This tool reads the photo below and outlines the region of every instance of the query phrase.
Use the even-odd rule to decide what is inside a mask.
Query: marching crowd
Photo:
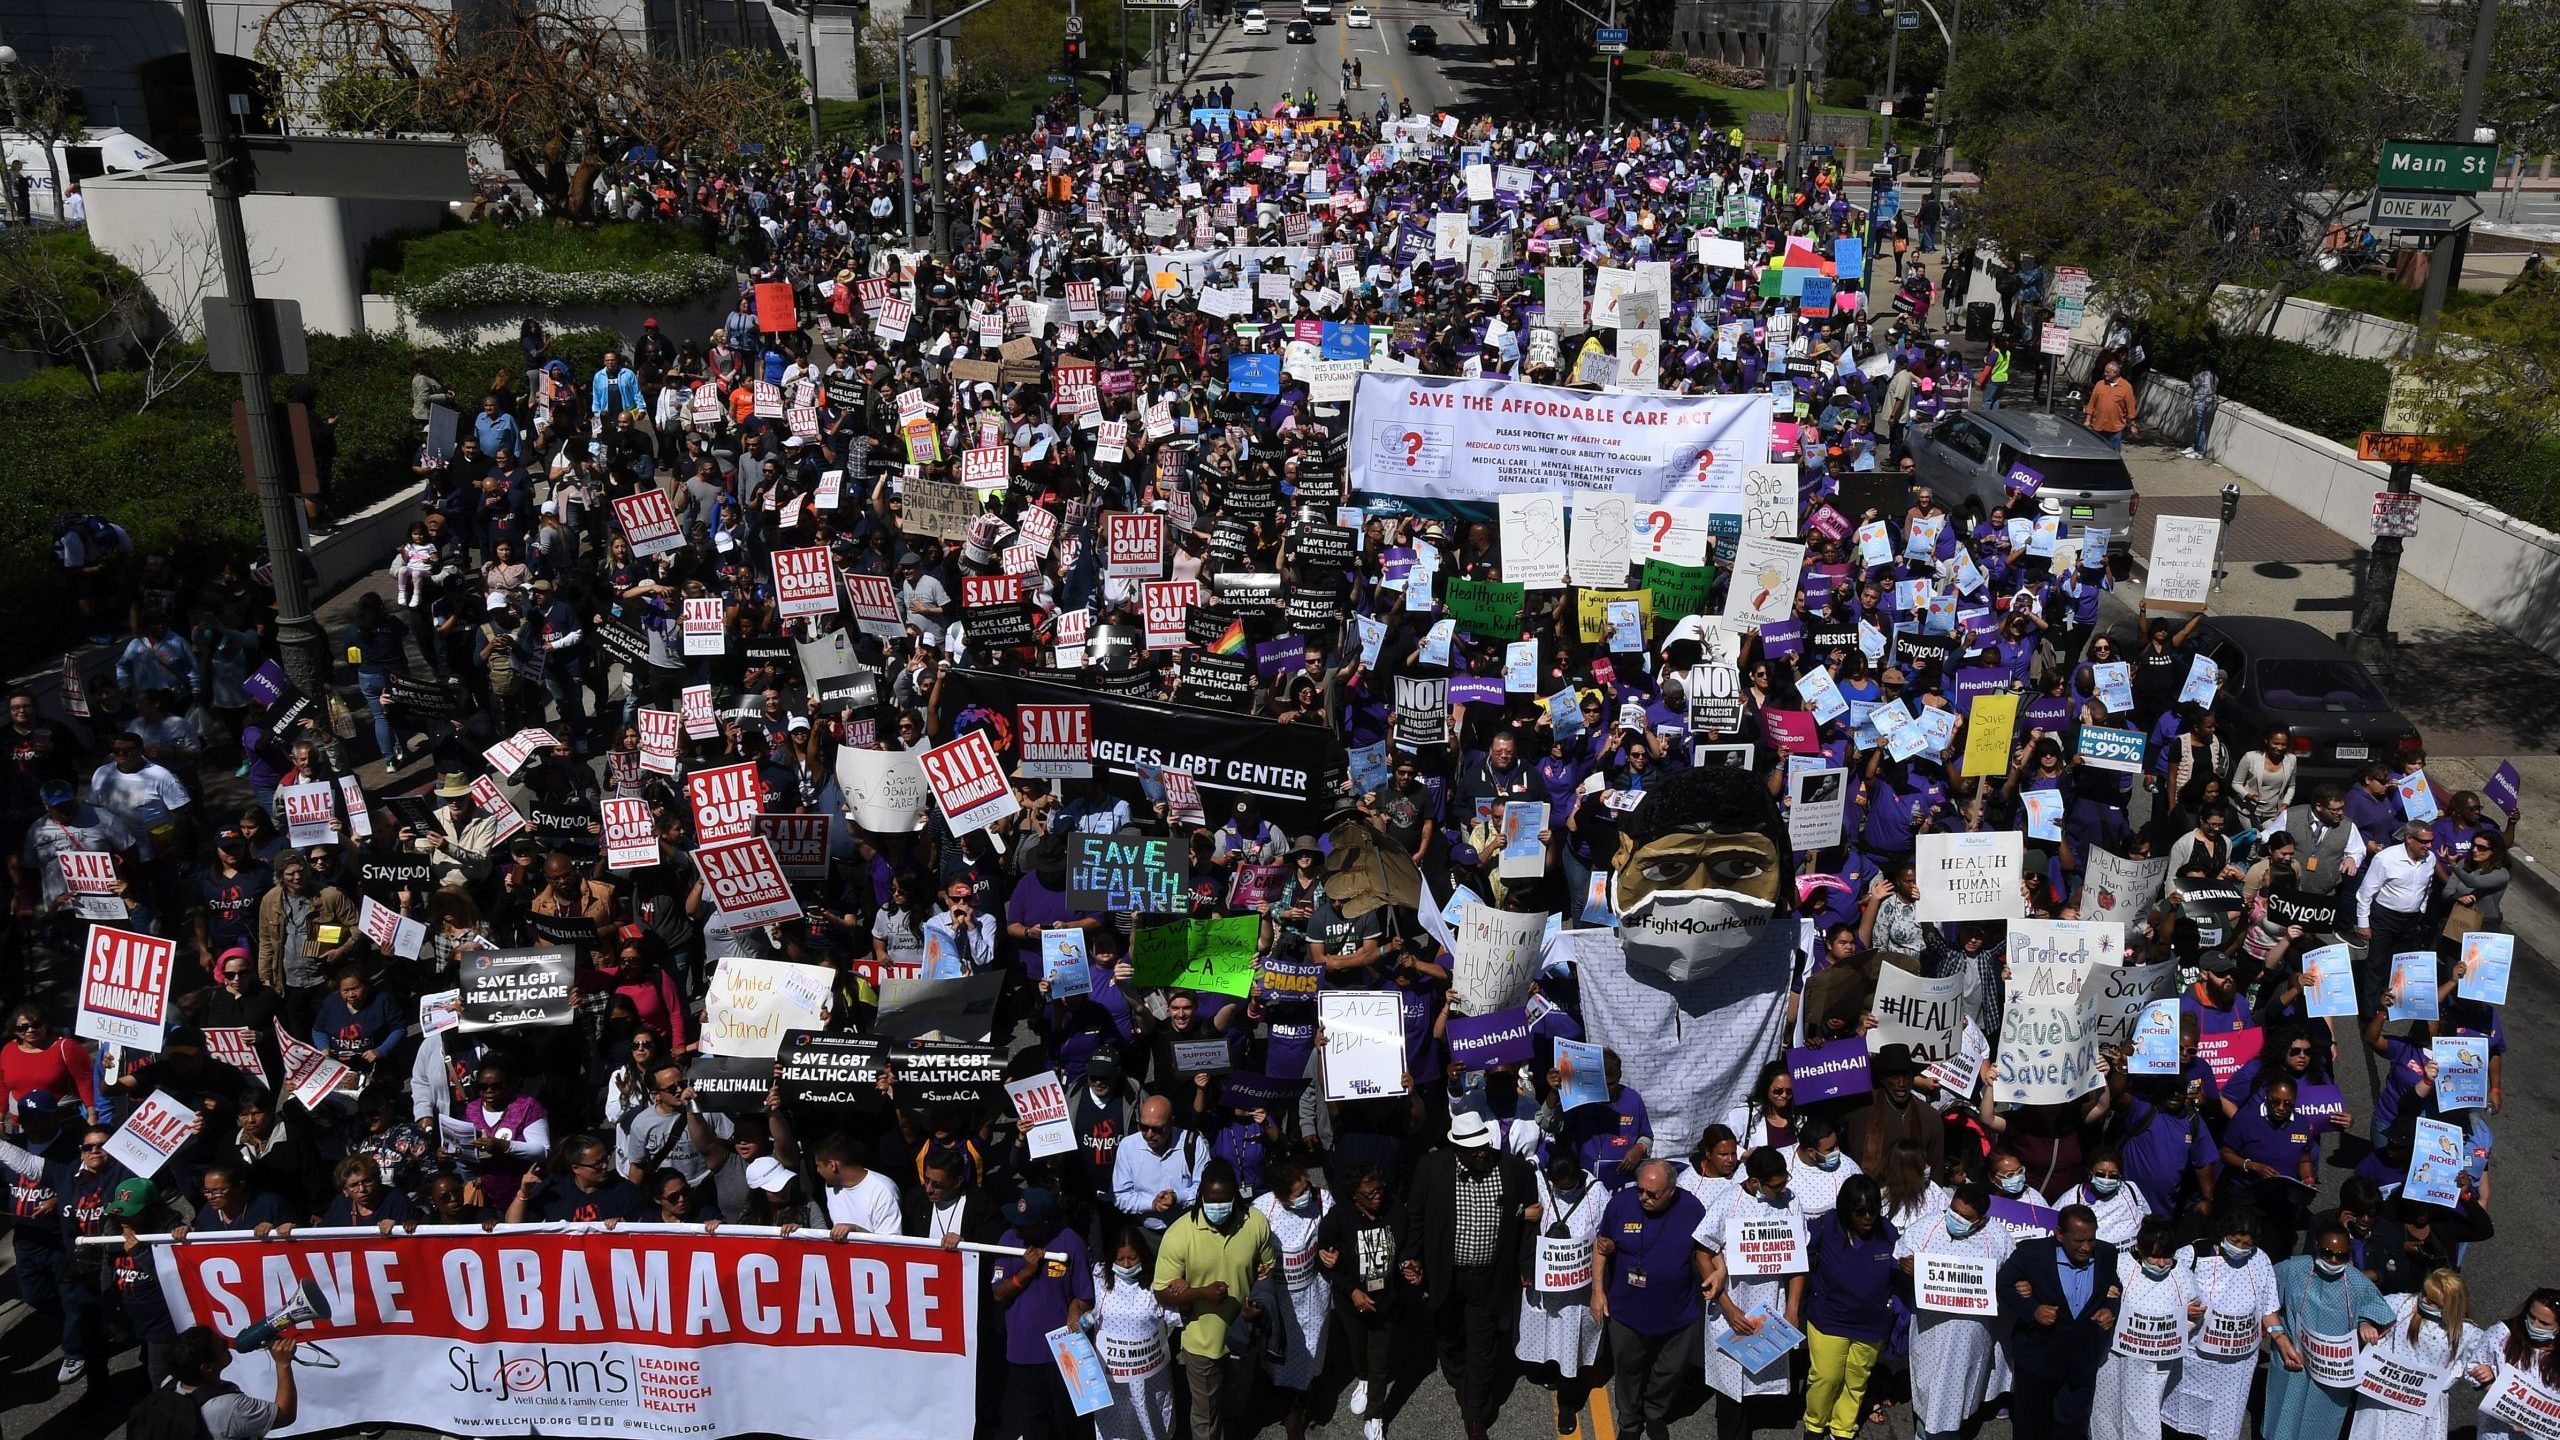
[[[1184,130],[989,137],[956,163],[951,258],[900,245],[895,161],[851,153],[794,168],[628,169],[607,181],[614,210],[696,220],[735,243],[746,281],[716,333],[643,333],[580,375],[529,325],[523,374],[463,396],[418,366],[418,522],[330,636],[327,694],[286,683],[254,576],[209,547],[86,556],[82,584],[130,611],[131,640],[57,703],[9,697],[7,794],[20,1003],[0,1050],[18,1286],[93,1396],[121,1333],[162,1377],[177,1331],[140,1235],[560,1221],[782,1225],[988,1244],[980,1433],[1202,1440],[1344,1411],[1374,1440],[1398,1422],[1405,1334],[1428,1334],[1470,1437],[1536,1389],[1566,1436],[1604,1383],[1620,1430],[1654,1440],[1706,1405],[1721,1436],[1786,1427],[1847,1440],[1901,1407],[1924,1440],[2004,1410],[2020,1436],[2442,1440],[2456,1383],[2522,1396],[2479,1433],[2549,1435],[2560,1290],[2482,1314],[2462,1278],[2492,1239],[2490,1161],[2506,1039],[2468,937],[2496,935],[2517,797],[2439,793],[2413,751],[2328,780],[2287,734],[2224,734],[2191,611],[2108,618],[2129,536],[2086,533],[2035,500],[1953,512],[1912,476],[1908,432],[1998,383],[1929,324],[1935,289],[1895,217],[1852,206],[1836,173],[1787,173],[1712,132],[1571,133],[1451,119],[1296,125],[1227,113]],[[1364,504],[1327,365],[1606,389],[1632,342],[1558,298],[1556,273],[1660,264],[1660,392],[1780,395],[1771,455],[1800,479],[1778,531],[1806,547],[1788,621],[1724,624],[1733,533],[1685,556],[1636,544],[1642,578],[1531,590],[1500,623],[1452,624],[1451,587],[1504,581],[1504,534],[1489,515]],[[894,1066],[865,1105],[803,1105],[780,1078],[712,1095],[703,1002],[728,956],[824,967],[829,1029],[865,1034],[916,984],[995,978],[974,1040],[1064,1082],[1074,1147],[1034,1159],[999,1088],[964,1106],[919,1102]],[[2010,923],[2110,919],[2125,972],[2171,967],[2167,1060],[2119,1032],[2059,1102],[2002,1094]],[[1018,764],[1031,735],[991,683],[1045,675],[1178,752],[1199,726],[1245,724],[1267,755],[1320,753],[1294,794],[1096,756],[1081,777]],[[751,816],[824,818],[780,920],[724,915],[697,776],[743,774]],[[177,942],[177,993],[156,1044],[90,1045],[65,1033],[99,927]],[[910,825],[878,825],[875,755],[923,753],[975,734],[1005,763],[1008,796],[963,817],[919,789]],[[536,1023],[458,1025],[438,1006],[487,954],[570,949],[574,1003]],[[1938,921],[1918,861],[1940,836],[2019,836],[2009,920]],[[1334,1094],[1325,995],[1390,995],[1402,1069],[1380,1093]],[[1250,983],[1185,989],[1139,963],[1161,929],[1252,915]],[[1086,838],[1169,837],[1179,889],[1138,904],[1071,905]],[[1535,935],[1525,995],[1459,994],[1470,918],[1526,916]],[[118,1124],[156,1092],[200,1114],[197,1134],[147,1177],[108,1154]],[[1154,579],[1198,582],[1170,625],[1106,536],[1123,516],[1160,517]],[[1086,1328],[1112,1377],[1109,1407],[1077,1416],[1043,1335]],[[1877,1038],[1916,982],[1954,983],[1944,1045]],[[2488,1052],[2484,1096],[2439,1089],[2442,1043],[2471,1037]],[[1806,770],[1839,777],[1831,832],[1799,846]],[[1487,1012],[1517,1013],[1525,1036],[1495,1064],[1463,1058]],[[2335,1081],[2369,1052],[2382,1074],[2371,1115],[2345,1114]],[[1772,938],[1783,955],[1756,995],[1706,995]],[[1769,278],[1791,248],[1818,254],[1827,304]],[[2323,953],[2353,968],[2353,1013],[2315,1012]],[[2086,764],[2084,728],[2137,733],[2138,762]],[[2462,1153],[2409,1194],[2445,1126]]]

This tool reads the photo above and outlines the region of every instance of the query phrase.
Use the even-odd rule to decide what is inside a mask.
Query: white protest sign
[[[1452,1008],[1462,1015],[1484,1015],[1522,1005],[1540,959],[1548,914],[1510,912],[1482,903],[1467,906],[1452,936],[1450,987],[1455,996]]]
[[[1919,1310],[1971,1316],[1986,1316],[1996,1311],[1994,1263],[1989,1255],[1958,1253],[1935,1253],[1924,1250],[1913,1256],[1914,1295]]]
[[[199,1112],[164,1091],[156,1091],[134,1109],[106,1143],[106,1154],[139,1177],[150,1178],[195,1134],[203,1121]]]
[[[1052,1070],[1008,1082],[1005,1089],[1012,1102],[1030,1156],[1036,1160],[1070,1152],[1078,1144],[1059,1077]]]
[[[1918,887],[1918,919],[1924,923],[2020,919],[2025,915],[2024,898],[2019,883],[2023,865],[2023,833],[2011,830],[1980,832],[1925,831],[1914,837]]]
[[[2161,515],[2156,520],[2144,592],[2145,603],[2153,609],[2203,610],[2210,598],[2221,521],[2216,518]]]

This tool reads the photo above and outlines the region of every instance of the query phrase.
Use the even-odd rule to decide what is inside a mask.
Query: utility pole
[[[1931,200],[1942,200],[1945,173],[1950,163],[1947,132],[1947,115],[1952,104],[1942,97],[1934,124],[1934,144],[1937,151],[1936,162],[1932,169]],[[1955,72],[1956,37],[1961,33],[1963,0],[1954,0],[1951,17],[1946,27],[1946,52],[1940,83],[1942,92],[1950,86]]]
[[[815,24],[816,0],[799,0],[802,22],[802,52],[804,79],[806,87],[810,145],[814,156],[821,143],[821,125],[819,99],[818,45]]]
[[[1114,71],[1117,77],[1121,103],[1121,119],[1124,129],[1130,122],[1130,73],[1126,61],[1126,52],[1129,40],[1129,25],[1128,6],[1124,3],[1121,7],[1121,20],[1119,49],[1114,61]]]
[[[184,0],[183,21],[206,156],[208,190],[224,293],[244,359],[240,378],[245,424],[278,621],[279,658],[289,680],[317,705],[329,694],[324,634],[312,615],[303,575],[305,540],[298,499],[286,492],[277,449],[269,373],[274,360],[258,322],[258,308],[240,198],[247,190],[248,159],[240,144],[215,68],[215,51],[206,0]]]
[[[945,148],[945,127],[942,53],[944,42],[938,32],[928,36],[926,58],[925,101],[927,110],[928,164],[931,206],[931,244],[937,257],[947,257],[950,253],[946,189],[947,158]],[[936,16],[936,0],[923,0],[924,18],[930,23]]]
[[[1604,65],[1604,94],[1601,121],[1601,133],[1607,135],[1614,121],[1613,95],[1616,58],[1611,56],[1610,62]],[[1608,23],[1609,28],[1616,28],[1617,16],[1617,0],[1609,0]]]
[[[2377,535],[2371,549],[2349,639],[2350,651],[2368,662],[2388,661],[2396,644],[2389,625],[2405,541],[2398,535]],[[2437,350],[2442,308],[2448,289],[2462,265],[2464,229],[2439,234],[2430,245],[2428,269],[2411,359],[2422,362]],[[2455,136],[2459,144],[2477,141],[2486,75],[2494,47],[2498,0],[2479,0],[2475,27],[2462,85]],[[2406,495],[2413,489],[2414,464],[2397,461],[2389,469],[2386,487],[2389,494]]]
[[[1886,146],[1892,144],[1898,97],[1897,87],[1899,39],[1902,30],[1900,5],[1888,7],[1887,15],[1891,22],[1888,45],[1888,65],[1884,91],[1886,106],[1883,122],[1882,142]],[[1901,4],[1912,4],[1915,0],[1900,0]]]

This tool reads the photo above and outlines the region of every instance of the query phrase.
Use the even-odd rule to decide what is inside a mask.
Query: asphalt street
[[[1348,93],[1353,115],[1370,119],[1382,94],[1391,108],[1408,101],[1416,114],[1427,115],[1440,108],[1479,108],[1498,96],[1509,79],[1510,60],[1497,61],[1462,8],[1412,0],[1390,0],[1369,5],[1375,25],[1357,29],[1345,23],[1349,3],[1337,4],[1332,22],[1313,25],[1314,43],[1289,43],[1286,25],[1302,13],[1295,0],[1280,0],[1263,8],[1271,29],[1267,35],[1246,35],[1241,19],[1228,24],[1194,74],[1190,88],[1234,84],[1237,104],[1268,112],[1284,93],[1302,96],[1313,89],[1325,114],[1342,98],[1341,66],[1356,57],[1361,65],[1363,89]],[[1409,43],[1410,28],[1427,22],[1437,33],[1437,46],[1431,54],[1416,54]]]

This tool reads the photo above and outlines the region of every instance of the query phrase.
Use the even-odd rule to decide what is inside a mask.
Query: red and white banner
[[[683,539],[672,504],[666,492],[652,485],[633,494],[614,497],[613,507],[632,553],[643,557],[682,547]]]
[[[682,653],[688,657],[721,655],[725,650],[725,608],[718,597],[686,597],[683,602],[682,623]]]
[[[1001,489],[1009,483],[1010,447],[1005,445],[969,448],[961,453],[961,485],[974,489]]]
[[[493,839],[503,841],[525,828],[526,822],[501,789],[494,777],[483,774],[472,781],[471,794],[475,803],[496,821],[497,829]]]
[[[1165,573],[1164,540],[1164,517],[1156,514],[1129,514],[1113,512],[1105,515],[1106,573],[1108,577],[1147,580],[1161,579]]]
[[[287,843],[298,849],[337,843],[339,839],[334,787],[326,781],[305,781],[280,787],[277,792],[288,828]]]
[[[886,575],[847,575],[844,582],[857,628],[863,634],[891,638],[902,636],[905,628],[894,583]]]
[[[658,852],[651,815],[647,802],[637,798],[608,798],[601,803],[607,868],[622,871],[643,869],[658,863]]]
[[[193,1108],[162,1091],[156,1091],[132,1111],[106,1144],[106,1154],[140,1177],[150,1178],[198,1131],[202,1117]]]
[[[74,900],[77,914],[82,918],[96,920],[122,920],[128,918],[128,908],[116,892],[118,880],[114,855],[108,852],[65,851],[56,856],[68,891]]]
[[[985,733],[976,730],[923,753],[919,760],[935,799],[955,836],[973,832],[1018,812],[1020,805]]]
[[[831,552],[822,546],[777,550],[773,556],[777,613],[784,619],[831,614],[838,609],[838,575]]]
[[[754,834],[762,807],[762,796],[753,765],[744,763],[696,772],[685,779],[698,845],[707,845]]]
[[[1187,645],[1186,629],[1189,612],[1198,601],[1198,583],[1193,580],[1147,581],[1142,588],[1146,648],[1151,651],[1182,649]]]
[[[1092,708],[1086,705],[1021,705],[1017,711],[1017,776],[1045,778],[1089,778],[1092,774]]]
[[[1008,1083],[1005,1089],[1014,1106],[1029,1153],[1034,1160],[1074,1150],[1077,1143],[1059,1076],[1053,1071],[1043,1071]]]
[[[823,880],[827,870],[829,817],[823,814],[769,813],[759,818],[759,831],[772,847],[783,874],[793,880]]]
[[[74,1032],[79,1037],[156,1053],[162,1049],[174,965],[175,943],[148,935],[98,924],[90,930],[85,950]]]
[[[230,1027],[207,1027],[203,1029],[207,1056],[265,1084],[268,1079],[263,1059],[257,1048],[255,1032],[247,1026]]]
[[[692,739],[703,740],[715,738],[720,732],[714,715],[711,686],[704,684],[682,687],[680,713],[685,734]]]
[[[642,708],[636,713],[640,738],[640,767],[645,772],[673,777],[678,771],[678,739],[682,718],[679,712]]]
[[[802,913],[770,844],[759,834],[743,838],[696,849],[693,856],[711,899],[721,912],[723,921],[732,928],[760,926],[798,918]]]
[[[289,1240],[212,1240],[154,1247],[158,1278],[179,1327],[202,1323],[229,1337],[282,1308],[308,1279],[327,1292],[330,1316],[294,1332],[336,1363],[296,1368],[299,1416],[279,1437],[388,1424],[459,1436],[571,1433],[627,1440],[752,1433],[826,1435],[844,1440],[967,1440],[973,1429],[980,1256],[930,1245],[783,1236],[759,1227],[623,1226],[602,1246],[592,1228],[431,1228],[404,1235],[305,1230]],[[233,1359],[225,1377],[249,1395],[273,1398],[274,1363],[258,1350]]]
[[[1019,605],[1023,600],[1023,582],[1021,576],[1012,574],[984,575],[971,574],[962,576],[964,610],[971,615],[978,615],[992,608]]]

